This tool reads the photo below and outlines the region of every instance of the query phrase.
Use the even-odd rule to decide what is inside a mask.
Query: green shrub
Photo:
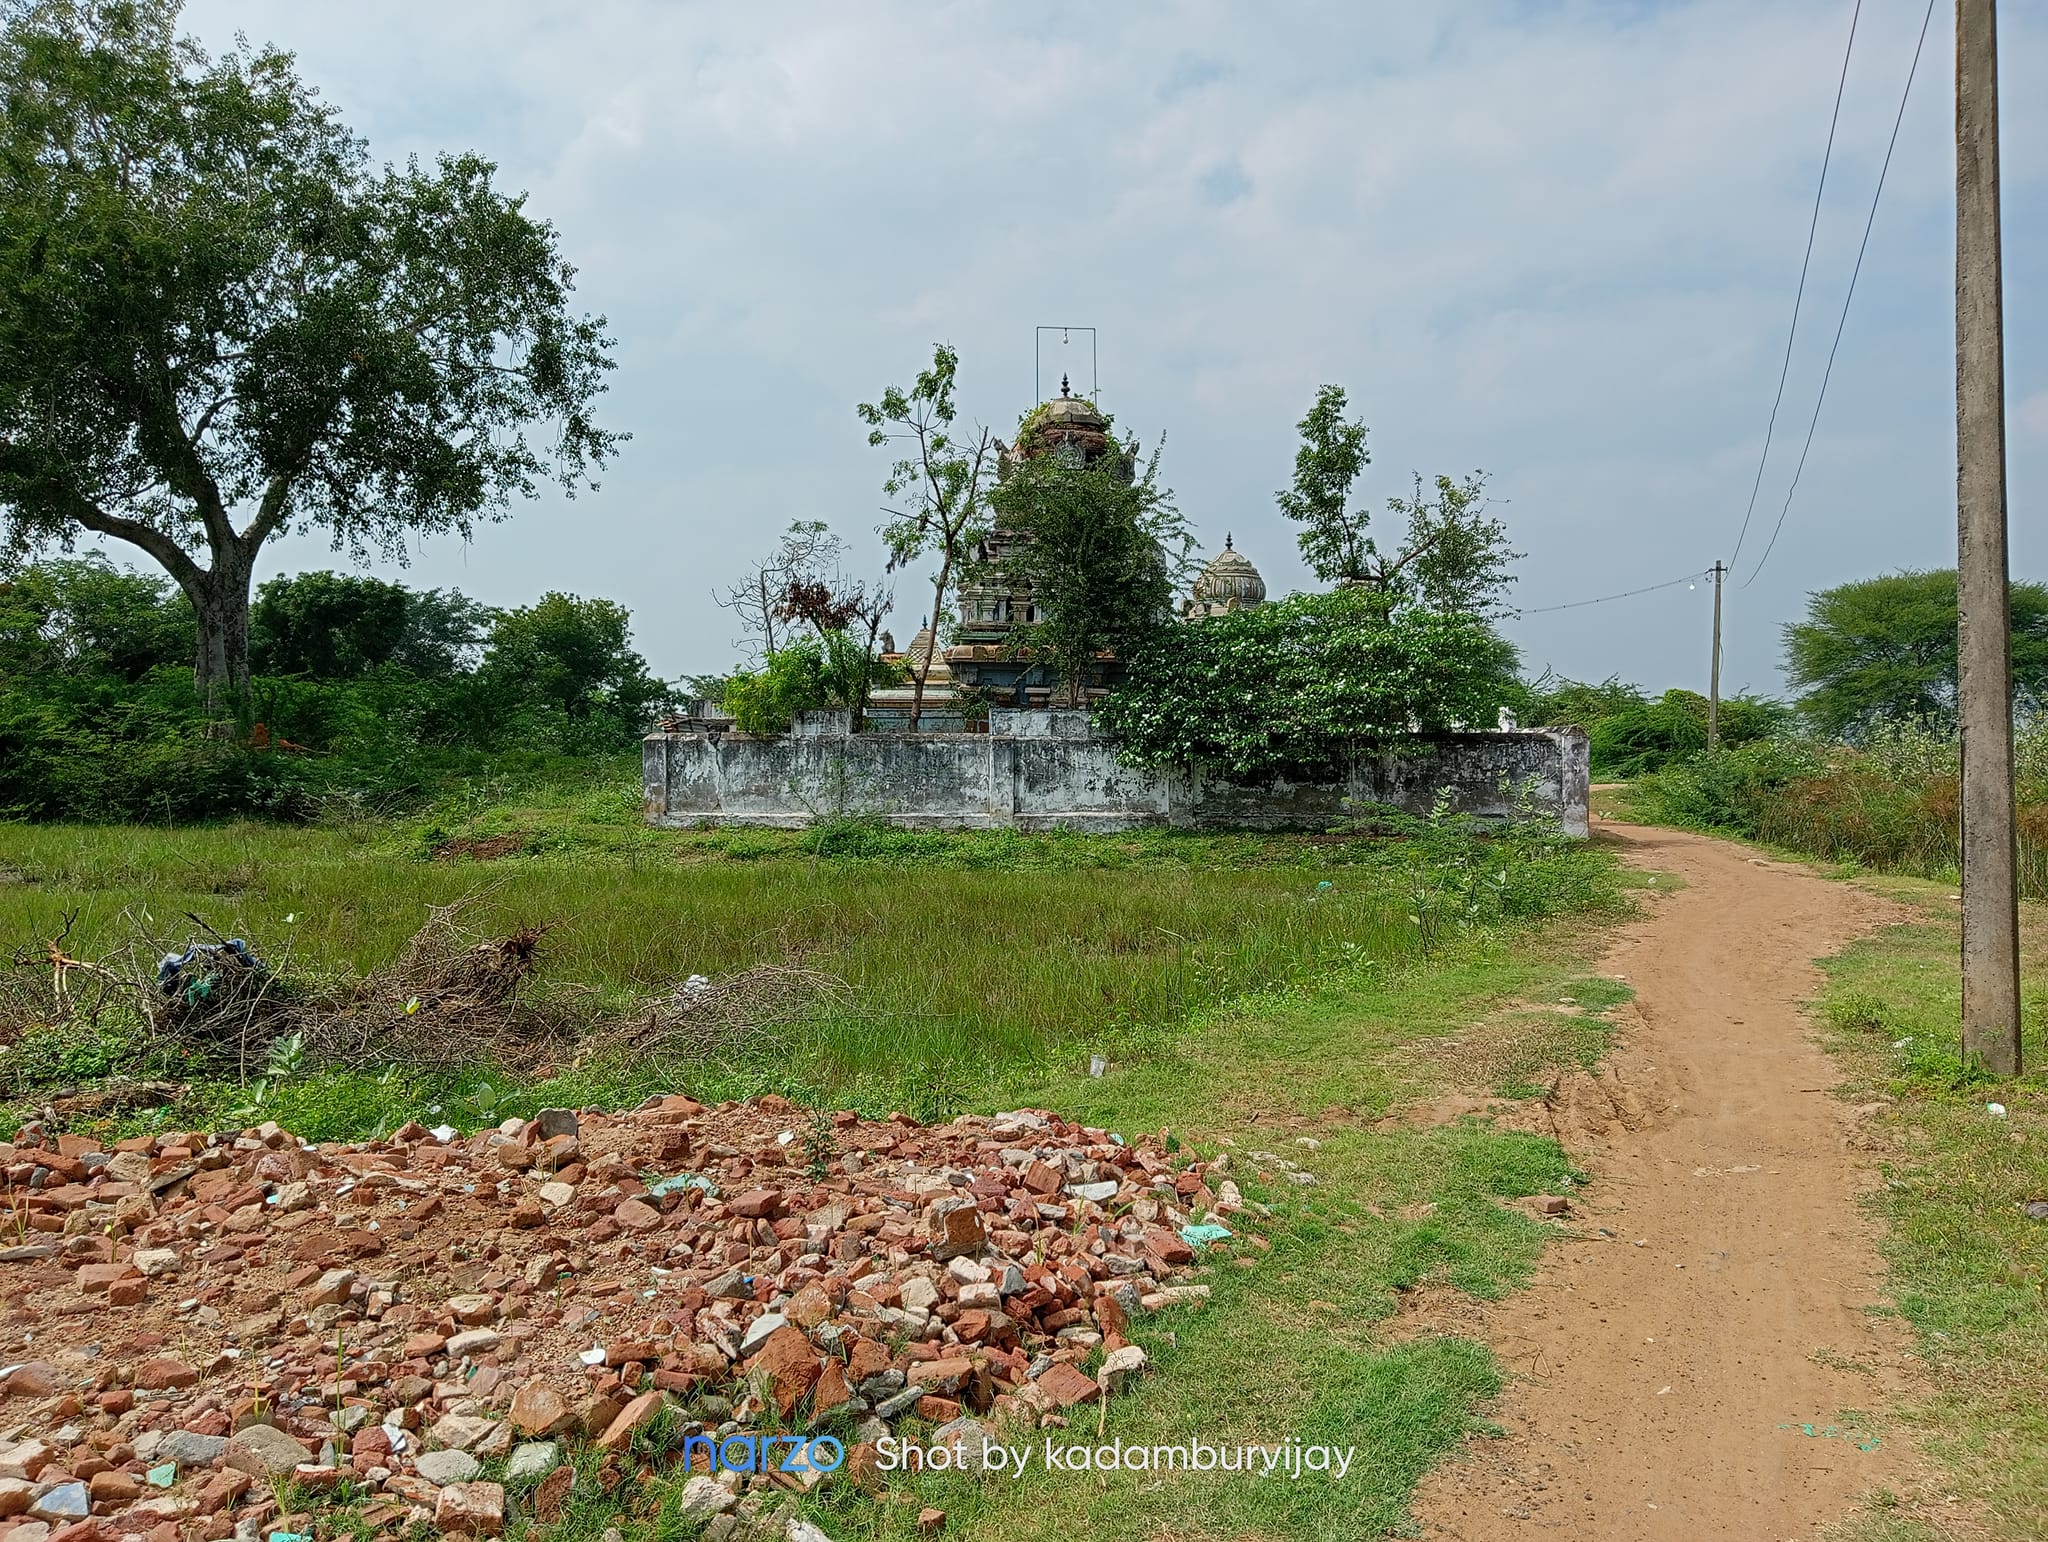
[[[1637,789],[1636,808],[1660,821],[1693,828],[1759,835],[1771,807],[1789,785],[1817,775],[1826,765],[1819,750],[1793,740],[1761,740],[1711,751],[1702,750],[1644,780]]]
[[[379,811],[411,804],[449,771],[513,753],[610,754],[634,744],[666,694],[630,647],[626,612],[612,603],[551,594],[529,610],[493,613],[450,591],[417,592],[377,580],[313,573],[266,583],[256,606],[252,646],[259,669],[238,722],[212,720],[192,688],[192,612],[165,580],[84,558],[24,567],[0,585],[0,818],[168,823],[245,815],[304,821],[326,810]],[[487,619],[492,629],[479,666],[469,667]]]
[[[1590,734],[1603,720],[1626,709],[1648,705],[1649,698],[1641,688],[1612,676],[1597,684],[1565,679],[1547,670],[1535,680],[1518,683],[1519,689],[1512,695],[1509,704],[1525,727],[1577,727]]]
[[[1124,681],[1097,710],[1096,720],[1129,763],[1166,770],[1196,766],[1236,781],[1329,770],[1351,745],[1468,723],[1492,727],[1513,686],[1514,651],[1482,619],[1394,605],[1381,595],[1354,588],[1323,595],[1304,595],[1165,628],[1132,653]]]
[[[1632,780],[1707,749],[1709,702],[1696,692],[1673,689],[1657,700],[1625,704],[1598,719],[1589,730],[1592,765],[1596,775]],[[1721,745],[1737,746],[1767,738],[1788,726],[1791,712],[1780,703],[1745,695],[1721,701],[1718,722]]]
[[[1945,879],[1953,877],[1960,861],[1958,754],[1954,734],[1922,724],[1877,725],[1863,746],[1779,737],[1695,754],[1640,779],[1635,791],[1635,810],[1654,821],[1742,835],[1821,859],[1861,864],[1874,870]],[[2015,747],[2021,891],[2029,898],[2048,898],[2048,724],[2037,722],[2022,729]]]
[[[900,683],[905,676],[899,667],[882,662],[843,630],[832,629],[819,636],[804,636],[769,654],[762,671],[737,673],[724,681],[722,704],[740,731],[767,738],[787,732],[801,713],[829,707],[857,713],[864,709],[871,690]]]

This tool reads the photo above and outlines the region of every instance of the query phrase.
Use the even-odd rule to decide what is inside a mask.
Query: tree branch
[[[280,472],[270,477],[257,515],[238,539],[256,548],[275,533],[288,515],[292,478]]]
[[[81,496],[72,500],[71,516],[82,527],[135,545],[156,560],[188,593],[204,584],[209,575],[196,564],[173,537],[144,522],[108,513]]]

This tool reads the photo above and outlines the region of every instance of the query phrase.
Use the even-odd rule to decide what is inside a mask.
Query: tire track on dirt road
[[[1808,1539],[1874,1489],[1912,1490],[1925,1470],[1897,1436],[1843,1429],[1842,1409],[1880,1409],[1909,1387],[1902,1335],[1863,1310],[1882,1298],[1882,1262],[1857,1198],[1873,1179],[1847,1140],[1855,1116],[1830,1095],[1839,1073],[1814,1040],[1802,1006],[1822,984],[1814,962],[1905,914],[1883,899],[1724,842],[1670,830],[1607,824],[1598,832],[1637,867],[1680,875],[1685,884],[1621,931],[1601,967],[1635,987],[1637,1024],[1621,1034],[1602,1071],[1603,1090],[1625,1086],[1633,1116],[1560,1131],[1593,1175],[1572,1224],[1577,1240],[1552,1247],[1531,1289],[1484,1308],[1481,1336],[1498,1346],[1512,1381],[1493,1416],[1507,1436],[1476,1439],[1424,1481],[1414,1507],[1425,1537],[1470,1542],[1549,1535],[1578,1539]]]

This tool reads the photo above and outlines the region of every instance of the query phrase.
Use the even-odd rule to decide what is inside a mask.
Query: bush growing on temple
[[[1097,726],[1117,740],[1124,760],[1154,769],[1200,768],[1241,782],[1288,774],[1313,775],[1332,771],[1353,746],[1464,725],[1491,728],[1516,687],[1514,650],[1481,617],[1444,614],[1395,603],[1379,593],[1350,586],[1330,594],[1304,595],[1162,629],[1132,652],[1124,682],[1097,710]]]
[[[992,496],[998,519],[1016,543],[1002,567],[1002,581],[1031,595],[1038,619],[1012,628],[1012,644],[1036,657],[1057,679],[1062,700],[1078,705],[1103,653],[1128,654],[1159,628],[1172,626],[1175,591],[1191,562],[1192,537],[1170,491],[1159,482],[1156,450],[1141,475],[1132,475],[1132,462],[1115,453],[1088,464],[1056,454],[1025,461],[1008,475]]]
[[[858,714],[864,710],[871,690],[902,683],[906,673],[897,666],[882,662],[844,630],[828,629],[815,636],[803,636],[787,646],[770,652],[761,670],[735,674],[723,682],[722,706],[732,714],[737,730],[768,738],[789,731],[796,717],[807,711],[833,708]]]

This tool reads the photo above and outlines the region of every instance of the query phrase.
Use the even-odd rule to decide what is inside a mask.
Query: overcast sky
[[[1321,382],[1342,382],[1372,430],[1363,498],[1378,508],[1418,472],[1489,470],[1521,551],[1519,604],[1532,610],[1673,579],[1733,550],[1774,391],[1852,0],[1239,4],[753,3],[196,0],[188,29],[219,48],[238,32],[288,48],[381,159],[474,148],[559,229],[586,308],[608,315],[619,346],[603,418],[634,436],[596,494],[524,504],[473,543],[422,543],[408,578],[515,605],[550,587],[627,602],[649,661],[668,677],[728,664],[734,626],[709,600],[797,518],[826,518],[873,569],[884,455],[867,447],[853,404],[911,376],[941,339],[961,350],[964,410],[1007,435],[1033,400],[1035,326],[1098,327],[1101,403],[1148,443],[1166,435],[1165,473],[1212,550],[1231,531],[1278,596],[1309,581],[1271,495],[1289,478],[1296,424]],[[1778,690],[1778,631],[1812,589],[1891,569],[1953,563],[1951,6],[1939,3],[1811,456],[1776,550],[1755,585],[1728,591],[1727,686]],[[2037,514],[2048,478],[2047,7],[2003,7],[2007,339],[2015,570],[2048,578]],[[1736,584],[1748,578],[1783,504],[1924,9],[1918,0],[1865,0],[1786,406]],[[1704,688],[1711,595],[1706,585],[1510,622],[1530,669]],[[1043,378],[1094,384],[1080,334],[1063,350],[1047,337]],[[343,564],[316,542],[276,547],[263,572]],[[898,577],[898,640],[929,607],[921,571]]]

